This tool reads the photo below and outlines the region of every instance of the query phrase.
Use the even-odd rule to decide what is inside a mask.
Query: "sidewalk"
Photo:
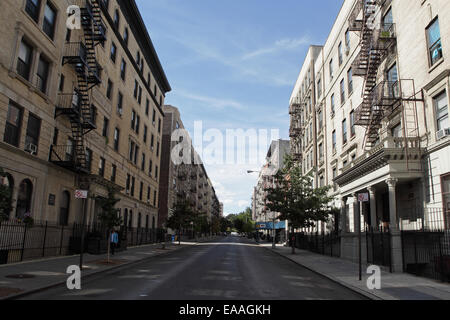
[[[15,298],[48,289],[66,283],[68,276],[66,273],[67,267],[71,265],[79,265],[79,255],[74,255],[40,260],[36,260],[13,264],[0,265],[0,300]],[[93,255],[85,254],[83,257],[83,265],[82,278],[90,277],[101,274],[101,273],[127,267],[131,265],[153,257],[163,255],[190,246],[196,245],[202,242],[213,240],[215,238],[205,238],[195,242],[181,242],[181,246],[176,242],[167,244],[165,250],[162,249],[162,244],[154,244],[130,248],[111,257],[111,264],[105,264],[106,255]]]
[[[366,284],[368,276],[363,265],[363,280],[359,282],[359,268],[358,264],[342,259],[325,256],[296,248],[296,254],[292,255],[290,247],[286,247],[279,245],[273,250],[271,243],[261,243],[262,246],[312,271],[328,278],[371,299],[378,300],[450,300],[450,284],[440,282],[425,278],[418,277],[405,273],[392,273],[381,271],[381,290],[371,290],[367,288]]]

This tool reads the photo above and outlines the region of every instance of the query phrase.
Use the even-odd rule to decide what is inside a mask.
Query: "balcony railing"
[[[83,96],[81,94],[73,93],[71,94],[59,94],[57,97],[57,102],[56,107],[59,112],[63,114],[68,114],[81,115],[81,108]]]
[[[85,45],[81,42],[67,42],[64,47],[63,64],[68,63],[74,64],[76,65],[80,64],[87,65],[87,51]]]
[[[62,145],[58,146],[52,145],[51,147],[50,158],[50,162],[54,163],[62,167],[73,170],[77,168],[78,164],[77,163],[77,158],[75,152],[74,146],[72,145]]]

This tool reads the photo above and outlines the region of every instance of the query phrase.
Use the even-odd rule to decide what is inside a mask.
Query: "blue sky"
[[[343,0],[323,0],[319,1],[305,0],[156,0],[136,0],[172,89],[166,98],[166,104],[174,105],[180,109],[185,127],[193,134],[194,121],[202,121],[203,129],[216,128],[225,135],[226,129],[267,129],[279,129],[280,138],[289,139],[289,121],[288,107],[290,96],[309,45],[324,43],[342,4]],[[258,170],[262,164],[248,159],[247,163],[229,165],[205,163],[206,169],[220,199],[224,204],[224,214],[240,212],[251,204],[252,189],[258,178],[258,174],[247,174],[247,170]],[[229,152],[233,147],[224,143],[224,150]],[[263,143],[251,148],[266,148]],[[203,142],[204,148],[209,143]]]

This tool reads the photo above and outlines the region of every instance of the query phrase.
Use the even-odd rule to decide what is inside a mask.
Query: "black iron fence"
[[[22,222],[12,221],[0,222],[0,264],[6,264],[49,257],[64,256],[66,255],[77,254],[81,252],[81,237],[84,236],[84,245],[83,252],[87,252],[93,254],[99,254],[106,253],[108,246],[108,230],[100,224],[93,224],[82,227],[81,224],[73,224],[66,226],[57,225],[57,223],[44,221],[35,221],[32,225],[28,225]],[[161,242],[165,240],[165,230],[161,229],[137,228],[122,227],[119,232],[119,243],[118,250],[124,250],[128,247],[137,246]]]
[[[366,239],[367,261],[368,264],[372,264],[380,266],[385,266],[390,268],[390,271],[392,271],[391,256],[391,234],[387,228],[367,228],[365,233]]]
[[[295,247],[300,249],[307,250],[320,254],[335,257],[340,257],[341,239],[340,235],[336,232],[332,232],[330,233],[315,233],[311,234],[301,233],[296,233],[295,236],[296,241],[295,243]]]
[[[423,231],[402,231],[402,240],[403,268],[405,272],[411,273],[416,275],[443,281],[444,282],[450,282],[450,230],[434,231]]]

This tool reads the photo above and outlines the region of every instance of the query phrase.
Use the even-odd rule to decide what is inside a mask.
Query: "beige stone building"
[[[10,214],[10,219],[21,218],[29,212],[35,220],[46,220],[63,225],[82,221],[82,201],[73,197],[76,189],[89,189],[89,198],[86,203],[87,223],[95,222],[99,207],[94,197],[105,197],[109,186],[119,191],[121,213],[127,226],[156,228],[157,223],[163,111],[165,94],[171,89],[140,14],[134,1],[66,0],[6,0],[1,3],[0,17],[4,30],[0,34],[0,164],[8,174],[8,183],[13,190],[13,210]],[[68,5],[79,5],[81,18],[80,29],[69,30],[66,25]]]
[[[357,0],[345,0],[327,40],[314,64],[316,99],[315,107],[317,144],[315,153],[325,159],[323,166],[320,161],[314,165],[318,169],[319,185],[322,174],[326,185],[334,186],[332,192],[336,199],[334,205],[341,208],[341,215],[334,218],[339,220],[341,233],[341,257],[357,260],[356,234],[359,228],[364,232],[369,228],[376,230],[389,229],[390,244],[389,263],[394,271],[405,269],[410,265],[409,257],[401,242],[406,240],[407,231],[449,229],[450,193],[450,126],[448,118],[449,80],[450,30],[449,25],[450,3],[445,0],[406,1],[396,0],[384,0],[369,2]],[[300,88],[297,84],[291,99],[291,111],[303,96]],[[357,201],[358,194],[369,194],[369,201],[361,204]],[[303,70],[310,68],[311,58],[306,58]],[[303,167],[305,158],[307,150],[302,149]],[[305,133],[299,139],[308,139]],[[368,254],[373,248],[362,253]],[[319,146],[323,142],[323,151]]]

